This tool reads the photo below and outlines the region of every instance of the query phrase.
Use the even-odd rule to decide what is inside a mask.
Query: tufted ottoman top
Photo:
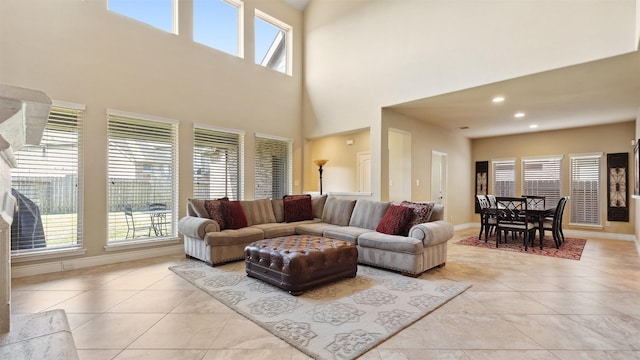
[[[261,267],[289,275],[312,274],[316,272],[323,272],[329,268],[347,265],[355,265],[357,261],[357,247],[353,244],[340,240],[308,235],[295,235],[261,240],[252,243],[245,248],[245,257],[247,262],[257,264]]]

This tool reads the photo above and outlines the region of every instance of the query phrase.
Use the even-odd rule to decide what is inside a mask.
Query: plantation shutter
[[[557,204],[561,196],[562,190],[561,176],[562,156],[553,156],[553,157],[522,159],[523,183],[522,195],[545,196],[545,202],[548,206]]]
[[[600,205],[601,192],[600,190],[601,154],[593,154],[589,155],[579,155],[571,157],[571,194],[570,198],[571,210],[571,223],[575,224],[590,225],[601,225]]]
[[[227,197],[232,200],[240,200],[242,196],[243,176],[241,169],[242,149],[241,144],[243,137],[242,133],[216,130],[204,127],[195,127],[194,132],[194,151],[193,155],[194,187],[194,198],[201,199],[209,199]]]
[[[108,242],[133,240],[136,235],[131,236],[130,225],[124,215],[125,207],[130,206],[134,214],[135,226],[151,226],[149,208],[151,204],[164,204],[167,209],[168,235],[175,236],[175,228],[173,219],[176,219],[177,178],[176,174],[177,162],[177,121],[109,110],[108,115],[108,173],[109,189],[108,193],[109,235]],[[157,236],[152,230],[144,233],[148,238]]]
[[[59,106],[52,106],[40,145],[27,145],[15,153],[18,167],[11,170],[13,194],[17,199],[18,210],[14,217],[12,225],[11,250],[13,256],[36,251],[60,250],[62,248],[82,248],[82,203],[81,194],[82,182],[79,178],[80,156],[79,152],[82,147],[82,125],[83,105],[66,104]]]
[[[492,160],[493,172],[493,193],[495,196],[508,197],[515,197],[515,160],[512,159],[508,160]]]
[[[291,140],[272,137],[256,134],[255,143],[255,199],[269,198],[278,199],[286,195],[291,193],[291,170],[292,166],[291,153]]]

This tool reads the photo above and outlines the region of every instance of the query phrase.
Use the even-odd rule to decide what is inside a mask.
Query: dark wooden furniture
[[[562,229],[562,222],[565,205],[569,198],[570,197],[566,196],[560,199],[552,217],[548,217],[548,216],[543,219],[543,224],[540,235],[542,239],[544,236],[544,231],[549,229],[552,233],[556,247],[559,248],[564,241],[564,235]]]
[[[528,212],[527,199],[523,197],[497,197],[496,220],[496,247],[498,247],[503,235],[506,239],[506,234],[510,232],[514,235],[517,234],[522,234],[524,238],[523,242],[526,251],[528,248],[530,241],[535,235],[536,227],[531,218],[532,215]],[[542,247],[542,240],[539,245]]]
[[[356,245],[345,241],[309,235],[294,235],[256,241],[246,246],[244,251],[247,275],[261,280],[285,290],[296,296],[311,288],[344,278],[356,276],[358,253]]]
[[[480,224],[481,222],[480,231],[478,237],[480,241],[482,238],[483,231],[485,235],[485,242],[487,242],[489,237],[495,229],[496,224],[495,211],[495,206],[496,205],[492,206],[488,196],[482,195],[476,195],[476,203],[479,209],[480,213]]]

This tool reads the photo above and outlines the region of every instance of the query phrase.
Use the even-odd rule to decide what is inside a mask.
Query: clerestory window
[[[292,27],[273,17],[256,9],[254,25],[255,27],[255,63],[268,68],[290,75],[292,74],[291,58],[292,56]]]
[[[107,0],[107,9],[111,11],[150,25],[167,32],[178,34],[177,13],[177,0]]]
[[[238,57],[244,57],[243,46],[243,26],[243,3],[235,0],[194,0],[193,19],[193,37],[194,41],[215,49],[219,50]]]

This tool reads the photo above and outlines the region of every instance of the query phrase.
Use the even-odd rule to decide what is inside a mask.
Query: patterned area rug
[[[565,242],[561,245],[559,249],[556,249],[554,241],[550,235],[543,238],[543,249],[539,249],[539,239],[536,237],[534,246],[529,246],[527,251],[524,250],[522,238],[518,238],[514,240],[509,237],[506,242],[502,242],[496,249],[496,241],[495,236],[489,238],[487,242],[483,240],[479,240],[477,236],[473,236],[459,241],[456,244],[480,247],[507,251],[511,251],[561,258],[576,260],[580,260],[584,247],[586,243],[586,239],[572,238],[565,236]]]
[[[359,266],[356,278],[346,279],[308,291],[299,296],[292,296],[287,292],[259,280],[246,277],[245,262],[241,261],[213,268],[199,261],[169,268],[174,272],[234,310],[313,358],[318,359],[352,359],[357,357],[429,313],[466,290],[471,285],[447,280],[430,280],[406,277],[396,273],[366,266]]]

